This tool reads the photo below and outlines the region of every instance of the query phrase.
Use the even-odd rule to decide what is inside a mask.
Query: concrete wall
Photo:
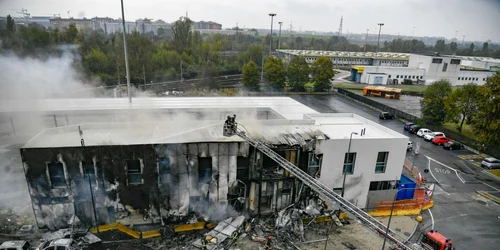
[[[494,72],[480,71],[471,71],[461,70],[463,71],[459,71],[457,76],[456,79],[452,81],[452,84],[458,86],[463,85],[469,83],[474,83],[478,85],[483,85],[486,83],[486,79],[491,76],[494,75]]]
[[[248,157],[249,146],[245,143],[201,143],[197,144],[139,145],[66,148],[53,148],[39,149],[35,148],[21,149],[21,153],[31,197],[35,216],[38,227],[53,229],[68,227],[70,218],[76,209],[76,214],[80,220],[88,225],[93,225],[94,217],[90,193],[90,184],[93,188],[98,224],[113,223],[124,214],[127,205],[139,211],[148,210],[162,218],[187,215],[189,209],[208,214],[213,213],[207,207],[224,210],[228,202],[228,197],[231,188],[236,186],[237,156]],[[65,187],[55,187],[51,186],[47,163],[63,163],[66,182]],[[210,180],[202,185],[198,178],[198,157],[211,157],[212,162]],[[130,184],[127,175],[127,160],[140,160],[142,184]],[[94,163],[94,177],[89,184],[88,178],[83,175],[82,162]],[[168,159],[168,171],[162,173],[159,169],[159,159]],[[195,204],[191,201],[194,196],[203,201]]]
[[[402,170],[406,153],[407,138],[389,139],[365,139],[355,135],[351,144],[351,152],[357,152],[353,174],[346,176],[345,193],[345,198],[362,209],[366,207],[369,186],[371,181],[386,181],[399,180]],[[320,181],[330,188],[342,188],[343,174],[342,172],[345,154],[347,154],[349,139],[343,139],[341,140],[330,140],[317,142],[316,151],[317,154],[323,153],[323,158]],[[378,152],[385,152],[389,152],[386,169],[384,173],[375,173],[375,168]]]

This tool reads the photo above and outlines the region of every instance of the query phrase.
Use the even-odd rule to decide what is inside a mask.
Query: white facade
[[[428,85],[440,80],[447,80],[454,86],[464,85],[471,82],[480,85],[484,84],[487,78],[493,75],[494,72],[485,70],[462,70],[462,60],[458,57],[451,56],[427,55],[421,55],[411,54],[407,67],[385,67],[381,66],[369,67],[365,67],[360,79],[360,83],[373,84],[373,81],[369,81],[370,77],[370,74],[375,73],[388,75],[388,83],[393,84],[397,82],[398,84],[402,83],[406,80],[410,80],[415,84],[420,84],[420,83]]]
[[[231,35],[242,34],[246,35],[250,35],[254,36],[258,34],[257,33],[256,31],[248,30],[226,30],[208,29],[196,29],[192,30],[195,32],[199,32],[201,34],[214,34]]]

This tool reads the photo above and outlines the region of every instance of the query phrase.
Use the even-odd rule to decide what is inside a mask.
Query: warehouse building
[[[427,55],[411,54],[407,67],[368,66],[356,65],[351,68],[351,80],[357,82],[368,84],[423,84],[428,85],[434,82],[442,79],[447,80],[454,86],[460,86],[471,82],[480,85],[486,84],[486,79],[494,74],[494,71],[490,70],[492,66],[486,63],[466,62],[464,63],[474,65],[476,67],[470,67],[464,66],[463,59],[457,56],[441,55],[437,54]]]
[[[336,191],[341,192],[345,172],[345,198],[363,209],[371,203],[394,196],[401,173],[406,151],[407,137],[355,114],[321,114],[287,97],[231,98],[138,98],[129,110],[155,112],[154,118],[165,116],[163,121],[147,121],[146,115],[141,116],[143,121],[129,122],[80,123],[69,123],[65,126],[46,129],[29,141],[21,150],[23,164],[38,227],[54,229],[68,227],[74,214],[88,225],[118,222],[129,224],[138,216],[150,223],[174,221],[193,212],[213,219],[229,211],[247,211],[251,214],[266,214],[275,212],[310,195],[307,188],[268,157],[238,137],[223,137],[222,132],[223,120],[229,112],[237,113],[243,128],[254,138],[267,145],[283,157]],[[104,112],[108,107],[126,107],[125,99],[99,99],[100,103],[69,100],[39,102],[39,111],[63,113],[72,110]]]
[[[403,67],[409,66],[408,65],[409,54],[405,53],[380,52],[376,53],[372,52],[358,52],[336,51],[326,51],[304,50],[277,50],[278,56],[290,60],[294,57],[300,56],[305,58],[308,63],[313,63],[317,58],[322,56],[324,57],[331,58],[332,61],[337,67],[342,66],[363,65],[372,66],[380,66]]]

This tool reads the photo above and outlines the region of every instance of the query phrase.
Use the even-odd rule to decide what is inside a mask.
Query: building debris
[[[198,248],[205,249],[218,249],[219,245],[220,245],[230,237],[235,237],[234,233],[240,230],[245,220],[245,216],[239,216],[235,218],[229,218],[220,222],[214,229],[206,234],[203,238],[195,240],[192,245]]]
[[[90,232],[86,232],[88,233],[81,239],[85,242],[89,244],[93,244],[101,242],[102,240]]]

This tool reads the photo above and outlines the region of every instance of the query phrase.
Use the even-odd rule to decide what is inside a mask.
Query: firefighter
[[[232,241],[233,243],[237,241],[239,236],[239,233],[236,231],[234,231],[231,236],[232,237]]]
[[[202,247],[201,248],[202,250],[206,250],[207,248],[207,243],[208,243],[206,239],[204,237],[201,241]]]
[[[265,245],[264,246],[266,250],[271,250],[271,246],[272,236],[268,236],[268,238],[265,242]]]

